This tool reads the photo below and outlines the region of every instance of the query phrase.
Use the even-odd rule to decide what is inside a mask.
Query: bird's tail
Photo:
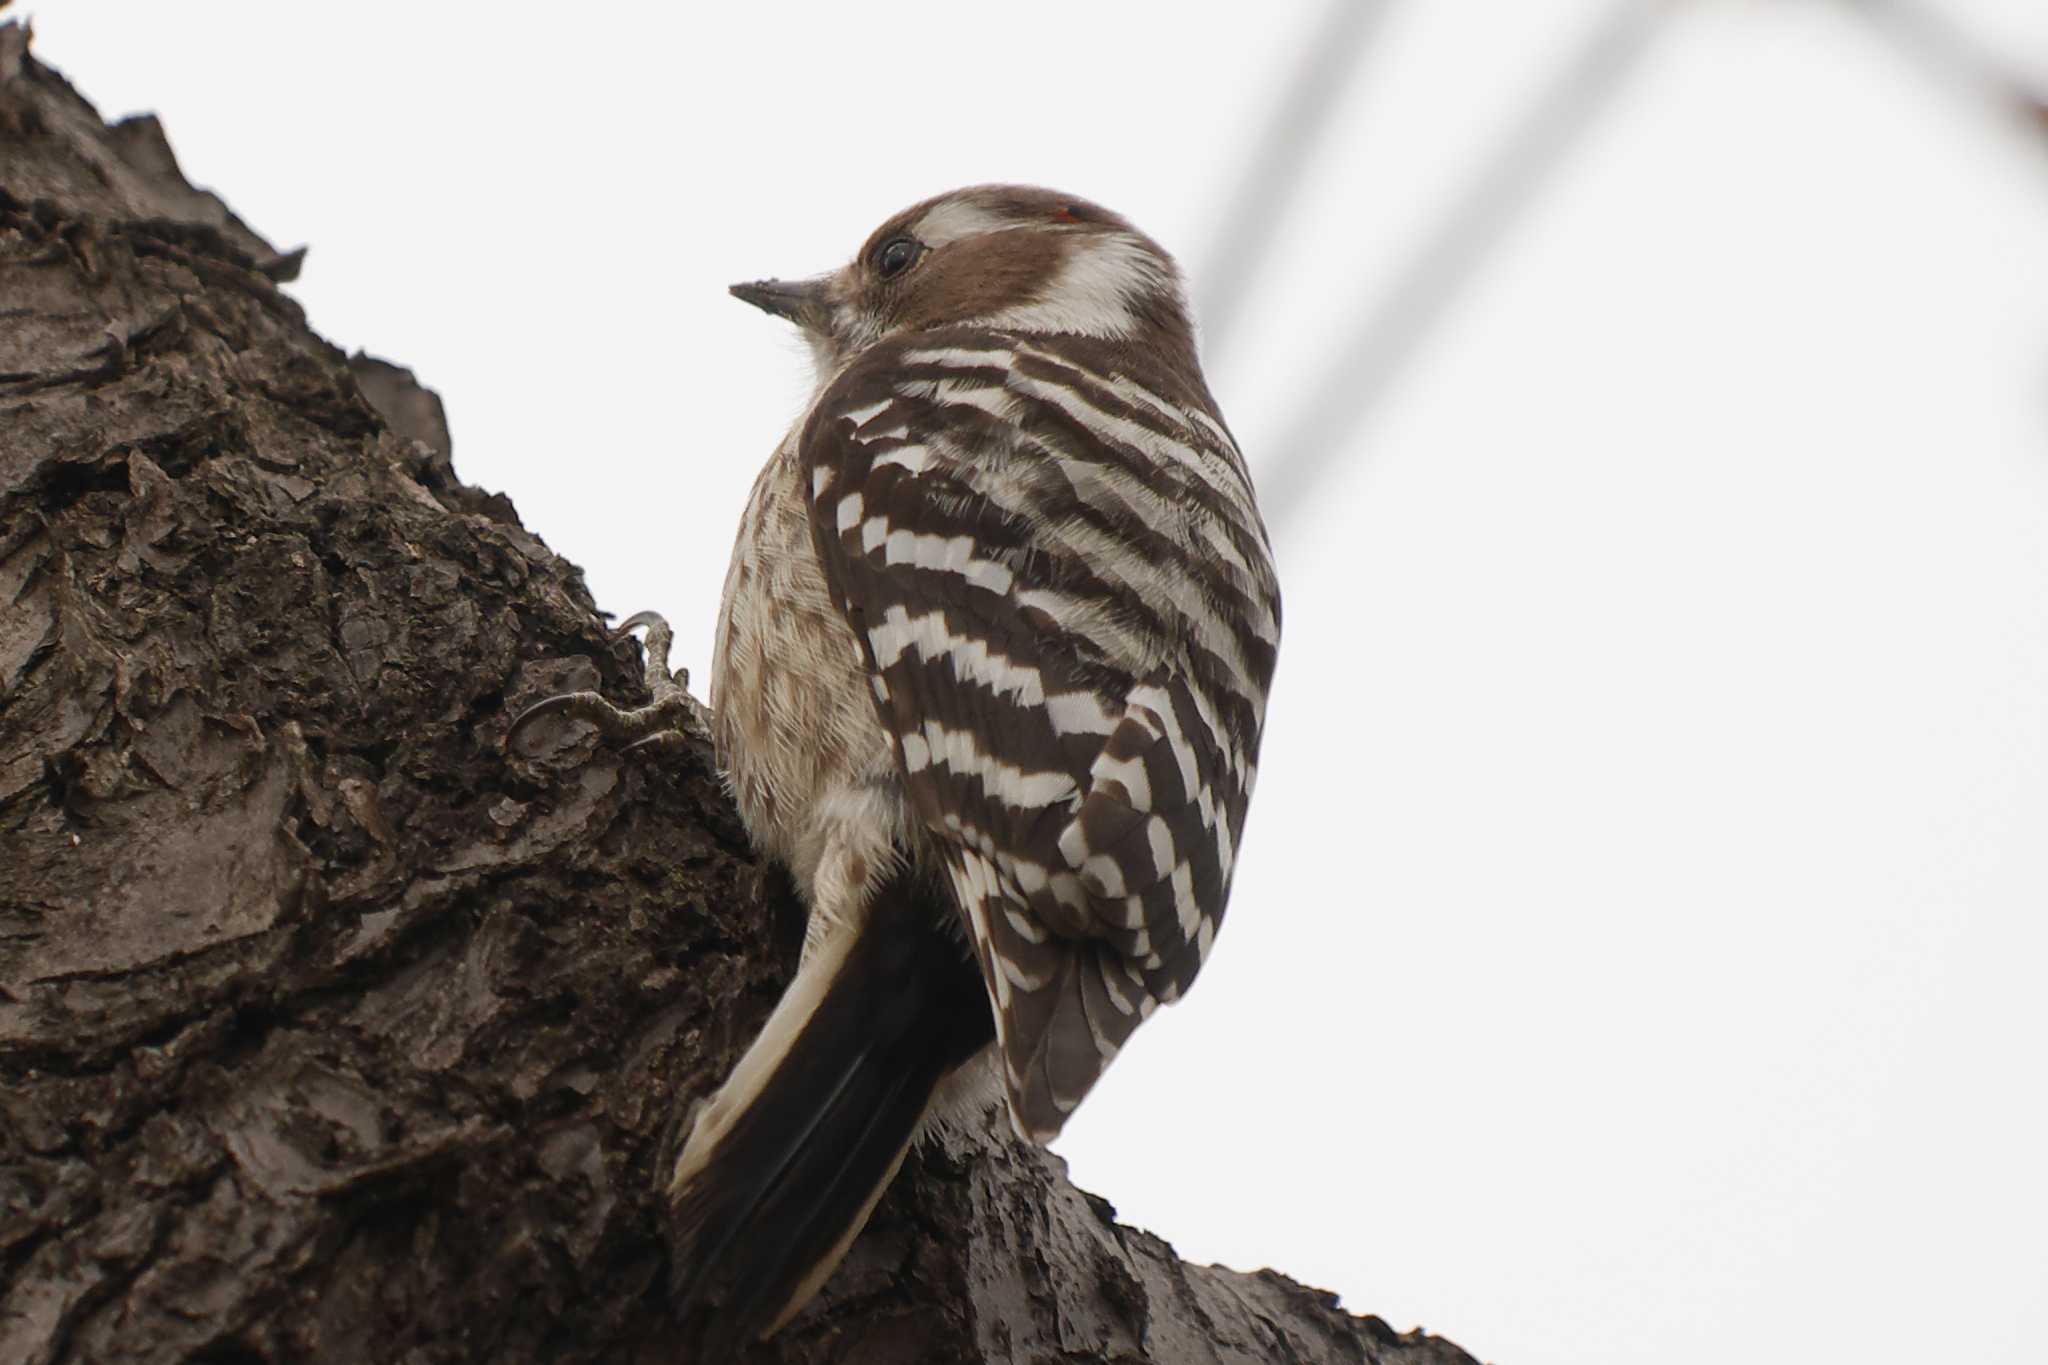
[[[674,1169],[669,1191],[679,1313],[706,1301],[715,1305],[703,1358],[717,1359],[780,1326],[816,1292],[844,1254],[898,1168],[941,1079],[994,1037],[986,988],[958,936],[947,929],[951,906],[927,877],[905,870],[880,889],[864,926],[823,942],[811,956],[723,1087],[702,1111]]]

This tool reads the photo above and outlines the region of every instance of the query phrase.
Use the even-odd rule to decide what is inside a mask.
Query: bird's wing
[[[830,589],[860,642],[881,720],[894,737],[910,806],[943,851],[991,995],[1013,1118],[1027,1136],[1049,1139],[1142,1019],[1187,988],[1207,953],[1223,910],[1249,793],[1278,632],[1278,602],[1268,551],[1234,444],[1213,417],[1163,400],[1126,374],[1091,372],[1019,337],[974,331],[876,347],[834,382],[801,435],[815,542]]]

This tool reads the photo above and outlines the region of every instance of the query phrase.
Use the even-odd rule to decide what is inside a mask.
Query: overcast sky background
[[[1308,496],[1274,519],[1287,627],[1259,789],[1227,927],[1200,985],[1143,1030],[1058,1143],[1079,1181],[1195,1259],[1282,1269],[1404,1329],[1421,1324],[1502,1365],[1803,1359],[2012,1362],[2048,1360],[2048,145],[1841,3],[1698,0],[1674,7],[1611,102],[1359,424],[1320,446]],[[706,679],[715,602],[747,486],[808,391],[803,354],[779,324],[723,295],[730,281],[832,268],[886,215],[931,192],[987,179],[1051,183],[1119,209],[1181,255],[1199,296],[1262,128],[1324,26],[1323,4],[534,6],[48,0],[30,5],[39,51],[109,115],[157,110],[186,169],[277,245],[313,247],[295,294],[323,335],[410,366],[446,399],[463,477],[504,492],[615,614],[657,608],[678,626],[677,658]],[[1387,296],[1466,179],[1608,7],[1604,0],[1435,0],[1391,6],[1274,234],[1231,331],[1211,337],[1210,379],[1257,473],[1269,479],[1332,353]],[[1940,0],[1983,48],[2048,86],[2048,7],[2037,0]]]

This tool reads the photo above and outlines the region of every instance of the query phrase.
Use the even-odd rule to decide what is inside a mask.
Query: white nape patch
[[[1135,328],[1132,304],[1146,295],[1177,292],[1178,286],[1168,265],[1132,235],[1122,232],[1104,235],[1074,236],[1059,271],[1034,302],[1002,310],[982,320],[993,327],[1030,332],[1065,333],[1107,338],[1127,338]]]
[[[964,199],[952,198],[935,205],[910,229],[913,235],[928,246],[935,248],[960,239],[1020,226],[1015,220],[996,215]]]

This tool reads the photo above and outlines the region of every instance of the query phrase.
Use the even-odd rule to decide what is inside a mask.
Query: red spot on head
[[[1052,220],[1061,223],[1075,223],[1081,221],[1071,208],[1067,206],[1062,206],[1052,214]]]

